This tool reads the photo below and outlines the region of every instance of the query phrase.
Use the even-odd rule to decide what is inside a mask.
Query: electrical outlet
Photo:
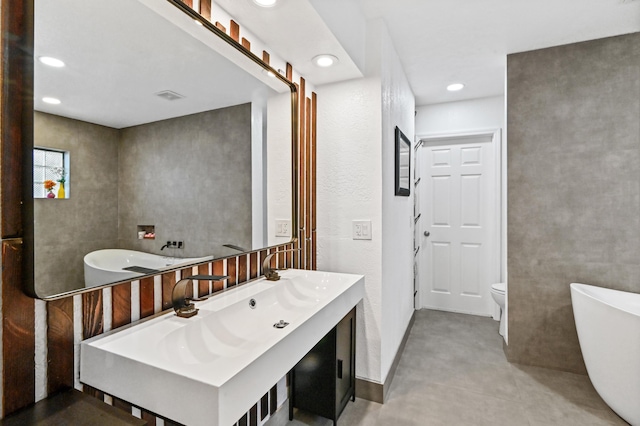
[[[289,220],[275,220],[276,229],[275,236],[278,237],[290,237],[291,235],[291,221]]]
[[[352,223],[352,236],[354,240],[372,240],[372,226],[370,220],[354,220]]]

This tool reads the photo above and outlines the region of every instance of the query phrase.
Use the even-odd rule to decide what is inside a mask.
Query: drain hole
[[[257,304],[256,300],[252,298],[251,300],[250,298],[249,304],[250,308],[255,309]]]
[[[274,324],[273,327],[280,329],[281,329],[289,325],[289,323],[284,321],[285,320],[280,320],[280,321]]]

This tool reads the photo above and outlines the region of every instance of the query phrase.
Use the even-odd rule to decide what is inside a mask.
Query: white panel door
[[[493,311],[493,304],[490,294],[490,288],[495,276],[496,254],[493,240],[496,227],[496,186],[494,164],[494,143],[485,137],[473,142],[469,138],[445,140],[446,145],[434,145],[444,141],[424,143],[423,151],[423,221],[424,237],[423,244],[425,264],[422,275],[422,297],[423,307],[428,308],[490,316]]]

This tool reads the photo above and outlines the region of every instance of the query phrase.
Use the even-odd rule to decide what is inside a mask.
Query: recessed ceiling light
[[[455,83],[447,86],[447,90],[450,91],[457,91],[462,90],[465,86],[464,84],[460,83]]]
[[[253,0],[255,4],[256,4],[262,7],[274,7],[277,2],[277,0]]]
[[[59,99],[51,97],[43,97],[42,100],[44,102],[50,104],[56,105],[61,103],[61,101]]]
[[[40,62],[46,65],[54,67],[64,67],[65,65],[66,64],[62,61],[56,58],[46,56],[42,56],[38,58]]]
[[[194,19],[194,21],[196,25],[203,26],[203,23],[200,21],[196,19]]]
[[[320,67],[329,67],[333,65],[337,62],[338,62],[338,58],[332,55],[326,54],[322,54],[316,56],[312,59],[315,64]]]

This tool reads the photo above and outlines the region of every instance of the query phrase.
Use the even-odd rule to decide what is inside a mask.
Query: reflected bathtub
[[[85,287],[91,287],[131,279],[136,279],[147,274],[123,269],[135,266],[153,270],[161,271],[184,265],[202,262],[213,259],[213,256],[200,257],[194,258],[179,258],[168,256],[163,256],[137,251],[121,249],[103,249],[88,253],[84,258],[84,267]]]
[[[626,292],[577,283],[570,284],[573,309],[580,345],[589,376],[596,390],[605,402],[620,416],[632,425],[640,426],[640,294]]]

